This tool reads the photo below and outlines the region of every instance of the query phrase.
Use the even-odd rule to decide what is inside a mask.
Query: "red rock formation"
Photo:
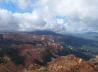
[[[9,60],[5,60],[7,61],[1,64],[0,65],[0,72],[24,72],[24,66],[20,65],[18,65],[18,66],[13,63],[12,61],[8,59],[8,57],[6,55],[5,59],[6,58]]]
[[[15,69],[16,71],[17,72],[19,68],[21,70],[18,71],[22,72],[23,71],[19,71],[24,69],[23,68],[25,67],[30,68],[34,68],[36,67],[35,64],[43,65],[47,65],[47,62],[51,60],[52,58],[57,57],[59,56],[59,52],[63,49],[61,45],[56,42],[55,41],[54,37],[45,35],[37,35],[22,33],[23,34],[11,33],[13,34],[7,33],[8,34],[3,34],[3,38],[0,41],[1,42],[3,43],[0,43],[0,54],[2,51],[2,55],[0,55],[0,58],[1,56],[3,61],[2,64],[0,66],[0,68],[1,66],[0,71],[2,70],[2,72],[7,72],[7,70],[5,68],[8,67],[9,67],[9,69],[13,70],[9,72],[14,72]],[[4,67],[3,69],[2,66]]]
[[[56,59],[50,62],[48,68],[49,72],[98,72],[98,71],[96,71],[92,65],[86,61],[73,55],[69,55],[67,56],[63,56]]]
[[[58,54],[64,50],[64,47],[58,43],[57,44],[55,36],[47,35],[37,35],[30,33],[32,34],[25,33],[19,34],[21,33],[11,33],[13,34],[8,33],[7,34],[3,34],[0,38],[0,58],[1,62],[0,67],[0,72],[24,72],[24,69],[25,67],[32,70],[33,68],[33,70],[37,68],[36,65],[36,64],[43,65],[47,65],[47,62],[51,61],[49,64],[48,69],[51,72],[98,72],[98,68],[96,64],[97,63],[94,63],[90,62],[90,63],[85,61],[80,58],[74,57],[76,56],[71,55],[64,57],[59,57],[60,55]],[[51,60],[51,59],[55,59],[53,58],[58,58],[52,61]]]

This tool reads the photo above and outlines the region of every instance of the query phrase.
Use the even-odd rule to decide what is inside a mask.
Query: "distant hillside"
[[[87,33],[82,33],[74,34],[72,35],[77,36],[83,38],[92,40],[97,41],[98,41],[98,32],[85,32]]]

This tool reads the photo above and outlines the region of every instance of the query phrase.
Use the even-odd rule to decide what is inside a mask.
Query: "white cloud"
[[[9,31],[13,31],[11,30],[18,31],[26,31],[35,30],[40,28],[40,30],[42,26],[43,28],[41,29],[44,29],[44,25],[47,24],[41,19],[40,15],[38,15],[36,11],[34,11],[31,13],[12,13],[6,10],[2,9],[0,9],[0,30],[3,31],[3,30],[6,31],[6,30]]]
[[[57,23],[60,24],[64,24],[64,19],[57,19]]]
[[[18,29],[17,22],[14,18],[11,12],[8,11],[3,9],[0,9],[0,31],[1,31],[5,30],[3,31],[7,30],[7,31],[11,30],[15,30],[17,27]]]
[[[3,10],[6,12],[2,12],[2,8],[0,11],[1,12],[0,15],[1,20],[0,24],[3,28],[1,29],[4,29],[8,27],[12,28],[13,29],[25,31],[40,29],[47,29],[52,30],[58,32],[67,32],[65,31],[72,32],[77,32],[94,31],[98,31],[97,26],[98,28],[98,0],[10,0],[13,4],[14,4],[19,8],[24,9],[28,9],[30,6],[32,9],[32,13],[27,12],[23,13],[17,13],[19,12],[13,13],[9,12],[11,11]],[[6,16],[6,17],[4,16],[5,14]],[[9,26],[11,25],[12,27]],[[7,1],[9,1],[7,0],[5,0]]]
[[[60,23],[59,22],[55,23],[55,19],[56,20],[54,17],[58,16],[62,16],[64,17],[65,15],[66,19],[64,20],[67,22],[63,23],[64,21],[63,22],[61,18],[61,20],[63,24],[61,25],[65,26],[64,28],[67,28],[65,30],[71,32],[77,32],[92,31],[90,30],[94,31],[98,31],[98,30],[94,28],[97,26],[98,28],[98,21],[96,21],[96,24],[95,21],[96,20],[98,20],[98,8],[97,10],[98,6],[98,0],[92,0],[94,1],[90,0],[39,0],[38,5],[39,6],[41,7],[38,8],[38,12],[40,12],[43,17],[46,18],[48,24],[49,22],[49,24],[52,23],[54,27],[53,28],[54,30],[56,25],[58,26]],[[61,29],[63,30],[65,29]],[[85,20],[86,19],[88,20]],[[59,31],[59,28],[58,29]]]
[[[31,12],[33,13],[14,13],[14,17],[17,19],[19,23],[18,22],[19,26],[19,30],[21,31],[21,30],[23,31],[27,31],[39,29],[40,26],[40,30],[42,26],[43,27],[42,30],[44,27],[44,26],[46,23],[42,20],[40,15],[35,11]]]

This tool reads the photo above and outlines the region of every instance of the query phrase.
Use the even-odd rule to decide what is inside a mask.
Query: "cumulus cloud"
[[[98,0],[6,0],[4,1],[10,2],[16,5],[16,7],[20,8],[21,9],[25,9],[25,10],[29,8],[32,8],[32,12],[28,12],[20,13],[18,12],[12,13],[9,11],[1,9],[0,12],[0,28],[1,30],[6,29],[12,29],[22,31],[28,31],[42,29],[40,30],[46,29],[51,30],[62,33],[67,32],[80,32],[97,31],[98,33],[98,28],[97,30],[98,24],[98,8],[97,10],[98,4],[97,5],[98,1]]]
[[[65,15],[65,18],[62,18],[62,21],[65,20],[65,22],[63,22],[62,26],[64,26],[61,31],[65,29],[66,31],[73,32],[78,32],[93,31],[98,31],[95,27],[98,27],[98,26],[97,22],[98,23],[97,19],[98,21],[98,16],[97,12],[98,14],[98,8],[97,10],[98,4],[97,5],[98,1],[98,0],[92,0],[94,1],[90,0],[73,0],[75,1],[71,0],[39,0],[39,4],[37,4],[41,6],[40,7],[38,10],[40,12],[41,10],[41,15],[42,13],[47,20],[48,18],[47,22],[48,20],[50,24],[51,21],[54,25],[54,21],[55,21],[59,19],[60,18],[53,18],[59,16],[64,17]],[[61,24],[57,21],[57,23],[55,23],[56,25]],[[53,19],[53,23],[52,21],[51,19]],[[55,25],[54,28],[55,30]]]
[[[0,31],[7,31],[16,30],[18,27],[16,19],[15,20],[11,12],[8,11],[3,9],[0,9]]]
[[[46,23],[47,22],[43,21],[36,11],[34,11],[31,13],[12,13],[9,11],[2,9],[0,9],[0,31],[14,31],[12,30],[17,31],[29,31],[39,29],[44,29],[44,27]]]

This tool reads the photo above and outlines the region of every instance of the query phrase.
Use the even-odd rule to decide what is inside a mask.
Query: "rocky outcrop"
[[[56,59],[50,62],[49,63],[49,64],[48,68],[49,72],[98,72],[95,68],[93,64],[92,65],[88,62],[84,60],[73,55],[69,55],[67,56],[63,56]]]

